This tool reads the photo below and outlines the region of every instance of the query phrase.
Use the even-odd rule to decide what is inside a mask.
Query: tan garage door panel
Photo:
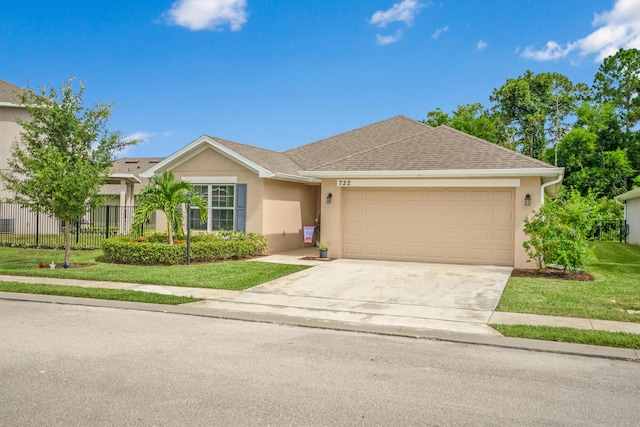
[[[361,258],[503,265],[513,265],[514,217],[514,189],[475,188],[471,189],[351,189],[345,189],[344,255],[351,258]]]

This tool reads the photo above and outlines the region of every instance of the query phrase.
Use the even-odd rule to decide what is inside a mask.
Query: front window
[[[194,230],[210,231],[225,230],[234,230],[235,185],[215,185],[194,185],[195,192],[207,200],[207,205],[209,208],[209,215],[207,223],[200,220],[200,209],[196,207],[192,207],[189,217],[189,226]]]

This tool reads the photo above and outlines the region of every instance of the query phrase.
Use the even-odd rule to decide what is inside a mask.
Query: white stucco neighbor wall
[[[626,208],[625,212],[626,216],[626,220],[629,228],[629,233],[627,237],[627,242],[633,244],[640,245],[640,196],[633,199],[628,199],[626,202]]]
[[[19,107],[10,107],[0,106],[0,170],[4,171],[7,169],[8,161],[11,155],[11,149],[14,143],[19,140],[22,127],[15,122],[18,119],[26,121],[29,117],[26,109]],[[1,183],[0,184],[0,201],[1,199],[12,196],[9,192],[5,191]]]

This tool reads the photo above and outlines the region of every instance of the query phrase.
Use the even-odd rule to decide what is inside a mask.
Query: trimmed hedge
[[[103,241],[102,248],[104,255],[103,259],[108,262],[128,264],[163,264],[170,265],[186,263],[186,244],[182,239],[172,245],[167,244],[167,234],[154,232],[133,240],[126,236],[110,238]],[[226,231],[210,233],[198,233],[193,235],[191,239],[191,260],[195,262],[208,262],[217,260],[236,259],[262,254],[267,248],[268,244],[267,238],[260,234]]]

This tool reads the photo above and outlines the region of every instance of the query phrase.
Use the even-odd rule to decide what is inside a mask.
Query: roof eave
[[[620,201],[624,201],[638,197],[640,197],[640,188],[636,188],[627,192],[614,197],[614,199]]]
[[[448,170],[394,170],[372,171],[301,171],[300,175],[305,177],[321,179],[324,178],[431,178],[451,178],[474,177],[487,177],[491,176],[506,177],[539,176],[550,180],[556,178],[564,173],[564,168],[557,168],[531,168],[509,169],[470,169]]]
[[[109,184],[119,184],[123,180],[126,182],[136,184],[141,184],[142,182],[135,174],[127,173],[113,173],[110,174],[106,183]]]
[[[0,101],[0,107],[4,107],[21,108],[26,108],[22,105],[9,102],[4,102]]]
[[[320,184],[321,180],[316,178],[310,177],[306,177],[298,175],[285,174],[281,173],[274,173],[270,178],[278,180],[294,182],[300,183],[311,184]]]
[[[204,135],[194,141],[171,155],[153,167],[140,174],[143,178],[150,178],[154,176],[156,172],[173,165],[178,164],[191,158],[190,154],[194,152],[199,153],[198,149],[205,144],[256,173],[262,178],[271,178],[275,174],[267,169],[223,145],[210,136]]]

